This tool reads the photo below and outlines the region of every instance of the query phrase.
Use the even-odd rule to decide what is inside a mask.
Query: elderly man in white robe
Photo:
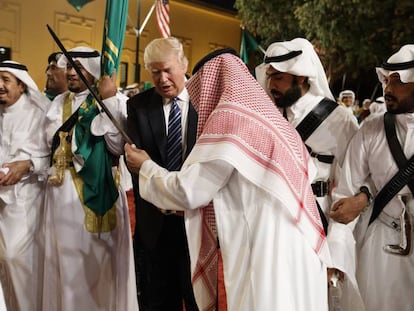
[[[208,216],[209,202],[213,201],[217,232],[223,259],[224,278],[228,310],[235,311],[327,310],[327,278],[326,267],[331,262],[325,236],[308,178],[312,173],[308,154],[297,133],[282,116],[239,58],[226,50],[208,55],[197,65],[187,86],[190,97],[198,113],[198,140],[180,172],[169,172],[150,160],[146,152],[129,145],[125,146],[127,162],[129,169],[139,174],[140,195],[157,206],[167,204],[172,209],[184,211],[189,244],[195,296],[200,310],[214,310],[214,306],[206,309],[202,289],[208,282],[197,283],[203,273],[198,267],[213,255],[214,247],[206,249],[203,242],[215,242],[214,231],[200,230],[212,222]]]
[[[27,67],[22,64],[10,61],[0,63],[0,210],[0,278],[4,293],[6,303],[8,310],[39,310],[40,304],[42,277],[41,273],[43,266],[39,236],[40,225],[43,213],[44,182],[49,160],[49,150],[42,130],[44,123],[48,100],[38,89],[35,83],[28,73]]]
[[[117,159],[120,154],[119,150],[115,150],[106,142],[103,129],[100,125],[101,112],[89,90],[65,56],[58,59],[58,66],[66,67],[69,91],[57,96],[52,103],[47,115],[46,134],[52,149],[52,163],[46,191],[45,214],[45,258],[43,304],[43,311],[83,310],[104,311],[134,311],[138,310],[129,216],[125,192],[119,185],[119,176],[117,166]],[[96,82],[100,79],[100,53],[88,47],[77,47],[68,52],[91,86],[95,87]],[[99,93],[104,102],[123,107],[119,112],[126,114],[126,96],[116,92],[114,77],[104,77],[99,84]]]
[[[337,243],[336,251],[338,255],[347,257],[350,263],[357,266],[357,279],[367,311],[412,310],[414,303],[412,292],[414,284],[414,257],[412,249],[412,228],[414,211],[412,166],[414,150],[414,44],[404,46],[377,69],[378,78],[382,84],[387,112],[365,122],[350,144],[344,162],[344,169],[337,187],[334,192],[334,203],[330,217],[338,222],[333,224],[335,233],[331,232]],[[368,204],[373,195],[374,203]],[[357,241],[356,259],[354,250]],[[409,180],[400,177],[397,172]]]

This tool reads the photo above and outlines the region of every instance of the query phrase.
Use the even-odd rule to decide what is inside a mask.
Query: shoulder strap
[[[380,191],[375,198],[373,210],[369,223],[370,224],[377,218],[384,208],[389,202],[404,186],[408,184],[411,191],[412,191],[414,171],[414,155],[407,161],[399,143],[396,134],[394,121],[395,117],[387,112],[384,116],[384,122],[387,139],[394,159],[400,159],[404,158],[404,161],[396,161],[399,168],[399,170],[387,183]],[[401,158],[401,154],[397,155],[398,149],[403,153]],[[395,146],[397,142],[398,147]]]
[[[403,165],[408,161],[399,142],[396,131],[395,124],[395,115],[387,112],[384,116],[384,124],[387,141],[394,160],[397,165],[400,170]],[[414,179],[407,184],[413,195],[414,193]]]
[[[306,116],[300,123],[296,128],[304,142],[308,139],[311,135],[319,126],[329,115],[338,105],[337,103],[327,98],[322,99]]]
[[[324,98],[309,112],[296,128],[301,137],[303,142],[305,142],[319,126],[339,104],[327,98]],[[334,156],[328,155],[319,155],[313,152],[311,148],[312,147],[306,146],[311,156],[316,158],[320,161],[326,163],[332,163],[334,159]],[[319,214],[321,218],[325,233],[327,234],[328,225],[328,221],[317,201],[316,201],[318,209]]]

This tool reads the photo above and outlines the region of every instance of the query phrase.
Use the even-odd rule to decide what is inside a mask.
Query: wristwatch
[[[373,199],[373,198],[368,188],[369,187],[363,186],[362,185],[359,189],[359,193],[358,191],[357,195],[361,193],[364,193],[367,197],[368,201],[367,205],[370,205]]]

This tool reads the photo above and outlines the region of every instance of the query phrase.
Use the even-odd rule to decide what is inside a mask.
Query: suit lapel
[[[152,134],[153,134],[154,142],[158,148],[163,162],[165,165],[166,161],[166,151],[167,141],[165,125],[165,121],[163,107],[163,101],[161,96],[154,90],[153,94],[148,104],[149,105],[148,114],[148,118]]]

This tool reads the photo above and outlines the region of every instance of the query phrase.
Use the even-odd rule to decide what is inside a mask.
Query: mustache
[[[384,95],[385,102],[386,101],[398,101],[397,98],[391,95],[387,94],[388,95]]]
[[[269,92],[273,95],[279,96],[283,96],[284,95],[280,92],[275,90],[272,90]]]

